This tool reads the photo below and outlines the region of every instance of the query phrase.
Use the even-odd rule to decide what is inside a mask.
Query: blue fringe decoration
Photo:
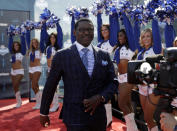
[[[126,33],[128,38],[129,46],[132,51],[135,51],[136,49],[135,41],[133,31],[133,29],[130,22],[128,18],[125,14],[125,13],[122,14],[123,18],[123,23],[125,27]]]
[[[173,25],[170,25],[166,24],[165,28],[165,32],[164,35],[165,33],[165,38],[166,48],[171,47],[173,47],[173,41],[175,37],[175,33],[174,30]]]
[[[134,38],[135,40],[136,50],[137,48],[139,53],[142,49],[142,47],[141,47],[139,42],[140,34],[140,28],[139,21],[135,20],[137,21],[134,21]]]
[[[152,20],[152,28],[153,42],[153,49],[155,53],[156,54],[160,54],[162,50],[161,39],[160,33],[159,29],[158,22],[157,20]]]
[[[101,30],[102,22],[101,13],[98,13],[97,16],[97,35],[98,43],[101,43],[103,40],[101,36]]]
[[[34,55],[33,53],[32,55],[32,51],[30,55],[30,59],[33,63],[35,59],[35,51],[34,53],[33,51]]]
[[[40,49],[42,53],[44,52],[45,48],[45,43],[47,38],[46,37],[46,23],[43,23],[40,35]]]
[[[49,46],[47,50],[47,58],[48,60],[51,56],[52,52],[52,46]]]
[[[57,40],[59,48],[60,50],[62,48],[63,44],[63,34],[62,29],[58,22],[56,23],[57,29]]]
[[[113,60],[116,61],[117,64],[119,64],[120,60],[120,51],[118,47],[115,52]]]
[[[11,63],[15,63],[16,61],[16,57],[14,53],[11,57],[12,60]]]
[[[12,52],[13,40],[13,36],[11,35],[9,35],[9,39],[8,48],[11,54],[14,52]]]
[[[114,15],[109,15],[110,30],[110,36],[109,41],[111,46],[113,46],[117,44],[118,38],[118,33],[120,29],[118,17],[118,14],[116,13],[112,14]]]
[[[75,20],[74,16],[72,16],[71,27],[71,39],[72,45],[76,40],[76,39],[74,35],[74,32]]]
[[[25,38],[24,34],[20,36],[21,42],[21,51],[22,55],[25,55],[26,53],[26,47]]]

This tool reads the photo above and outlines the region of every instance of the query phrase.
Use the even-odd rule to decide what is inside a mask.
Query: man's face
[[[74,32],[75,37],[76,35],[76,40],[82,45],[85,47],[89,46],[92,41],[94,37],[94,28],[92,24],[93,23],[91,23],[87,21],[82,21],[78,23],[78,26]]]

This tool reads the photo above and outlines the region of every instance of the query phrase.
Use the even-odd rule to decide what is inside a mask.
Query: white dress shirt
[[[88,71],[87,69],[89,76],[91,76],[93,71],[94,65],[94,60],[95,62],[93,48],[92,49],[92,44],[91,44],[87,47],[85,47],[80,44],[76,41],[75,41],[74,45],[75,43],[81,59],[84,53],[83,51],[82,53],[82,49],[84,48],[88,48],[89,50],[87,54],[88,62]]]
[[[101,45],[101,49],[102,49],[110,53],[111,56],[113,49],[113,48],[110,44],[109,40],[107,41],[102,43]]]

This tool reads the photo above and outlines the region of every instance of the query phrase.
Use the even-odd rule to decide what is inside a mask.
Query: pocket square
[[[108,65],[108,62],[103,60],[102,61],[102,65],[104,66]]]

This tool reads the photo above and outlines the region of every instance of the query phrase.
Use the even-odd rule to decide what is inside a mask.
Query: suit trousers
[[[85,126],[77,125],[73,125],[71,126],[67,126],[67,131],[106,131],[106,124],[105,126],[101,125],[103,126],[97,126],[99,125],[95,126],[97,125],[91,126]]]
[[[67,125],[66,123],[67,131],[106,131],[107,119],[106,118],[100,119],[96,121],[95,119],[94,121],[94,116],[92,119],[88,120],[88,125]]]

